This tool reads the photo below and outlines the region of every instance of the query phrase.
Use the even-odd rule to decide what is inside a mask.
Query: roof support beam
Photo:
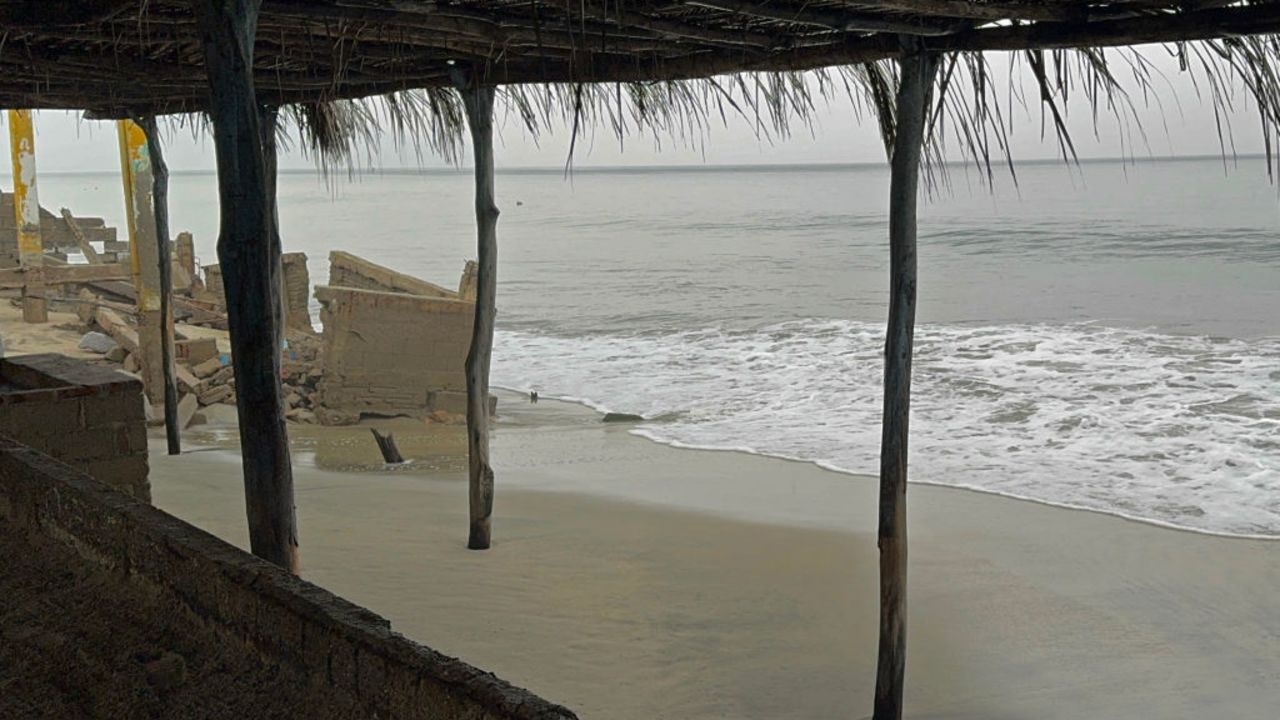
[[[913,20],[907,17],[828,10],[815,10],[805,6],[790,6],[779,3],[769,3],[758,0],[686,0],[684,4],[777,21],[814,26],[838,32],[887,32],[910,35],[928,36],[948,34],[967,27],[971,24],[931,20]]]
[[[478,266],[473,331],[465,368],[467,396],[467,425],[469,460],[469,496],[470,524],[468,549],[488,549],[491,544],[491,526],[495,480],[489,454],[489,379],[496,309],[497,227],[499,212],[495,200],[495,171],[492,122],[495,87],[478,83],[473,74],[455,71],[453,81],[463,99],[472,141],[475,178],[475,210],[477,225],[477,256]]]
[[[878,533],[880,557],[880,619],[874,720],[897,720],[901,719],[905,668],[907,605],[907,524],[906,503],[910,397],[917,282],[917,211],[919,176],[925,127],[939,58],[915,43],[899,61],[901,79],[896,97],[896,126],[892,148],[889,217],[891,289],[885,351],[885,372],[881,446]]]
[[[226,287],[228,318],[234,365],[240,438],[251,552],[296,574],[298,541],[291,465],[280,381],[279,245],[275,227],[275,184],[265,154],[274,151],[274,143],[265,146],[252,75],[253,56],[260,0],[189,0],[198,21],[208,77],[220,200],[220,231],[217,249]]]
[[[168,214],[168,169],[163,157],[162,143],[154,116],[144,116],[135,120],[135,124],[145,133],[147,152],[150,161],[152,190],[152,221],[156,243],[155,260],[158,266],[157,276],[159,300],[157,309],[160,321],[159,348],[158,360],[160,364],[168,455],[181,455],[181,425],[179,418],[175,360],[175,335],[172,290],[172,266]]]
[[[22,300],[23,320],[27,323],[44,323],[49,320],[45,292],[43,244],[40,223],[40,211],[36,179],[35,141],[31,111],[25,110],[12,110],[8,112],[14,193],[15,228],[20,266],[25,272],[25,282],[22,287]]]

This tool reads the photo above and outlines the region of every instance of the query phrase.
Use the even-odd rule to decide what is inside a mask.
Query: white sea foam
[[[1241,340],[1167,334],[1078,324],[984,326],[928,325],[918,328],[911,426],[911,468],[915,481],[959,486],[1119,514],[1197,530],[1230,534],[1280,536],[1280,338]],[[878,466],[883,330],[868,323],[812,319],[746,331],[702,330],[663,334],[564,337],[500,330],[494,368],[495,384],[578,400],[598,409],[642,414],[651,419],[635,431],[654,440],[684,446],[739,450],[805,460],[849,472],[873,473]]]

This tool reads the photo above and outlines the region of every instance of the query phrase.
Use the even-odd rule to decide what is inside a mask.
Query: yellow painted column
[[[130,120],[119,120],[117,124],[130,250],[130,262],[138,309],[139,361],[145,394],[151,405],[163,404],[164,385],[162,357],[162,323],[160,295],[159,242],[154,215],[152,170],[145,132]]]
[[[22,303],[24,321],[30,323],[45,323],[48,319],[43,272],[43,244],[40,226],[40,209],[37,190],[34,131],[31,110],[8,110],[13,173],[15,220],[20,266],[25,270]]]

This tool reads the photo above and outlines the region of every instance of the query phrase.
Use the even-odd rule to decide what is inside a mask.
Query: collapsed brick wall
[[[285,326],[289,328],[309,333],[314,331],[309,311],[310,283],[306,254],[299,252],[282,254],[283,278],[282,294],[285,299]]]
[[[321,302],[324,328],[322,343],[323,373],[319,386],[320,421],[331,424],[355,421],[360,414],[424,416],[437,409],[452,413],[465,412],[465,359],[469,346],[475,305],[458,300],[340,287],[316,287],[316,297]]]
[[[0,532],[22,534],[30,544],[67,548],[109,578],[97,587],[104,603],[129,603],[139,592],[169,605],[192,621],[213,628],[221,644],[243,646],[300,675],[307,686],[342,692],[366,708],[362,716],[401,720],[574,720],[574,713],[467,664],[413,642],[392,631],[384,619],[230,545],[166,513],[112,491],[75,470],[16,442],[0,437]],[[298,717],[312,717],[308,708],[299,707]]]
[[[145,502],[150,502],[145,416],[142,382],[119,372],[55,354],[38,354],[0,359],[0,433],[47,454],[97,479]]]
[[[287,327],[308,332],[313,332],[309,311],[310,283],[307,265],[307,256],[301,252],[281,254],[282,268],[281,293],[284,300],[285,323]],[[202,266],[205,275],[204,289],[215,301],[225,306],[226,298],[223,277],[219,263]]]

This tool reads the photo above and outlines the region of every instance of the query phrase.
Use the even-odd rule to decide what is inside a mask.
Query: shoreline
[[[963,484],[925,480],[909,479],[909,485],[923,486],[975,493],[1064,510],[1091,513],[1168,530],[1218,538],[1273,542],[1280,542],[1280,534],[1235,533],[1190,527],[1156,519],[1129,514],[1119,510],[1090,507],[1066,502],[1061,502]],[[721,453],[733,453],[813,466],[824,471],[868,482],[878,482],[875,475],[854,471],[820,461],[766,452],[744,447],[701,446],[666,440],[654,436],[635,426],[640,423],[619,423],[618,426],[627,428],[630,434],[658,445],[680,450]],[[578,407],[600,416],[611,411],[586,399],[549,395],[542,395],[539,401],[560,403]],[[494,385],[493,389],[512,394],[504,400],[517,402],[528,396],[526,391],[508,386]],[[643,422],[656,422],[650,418]]]
[[[326,428],[297,439],[295,473],[304,576],[388,618],[397,631],[478,664],[590,717],[625,720],[863,716],[872,698],[877,620],[876,483],[798,462],[737,453],[679,450],[636,436],[578,406],[549,401],[538,405],[509,404],[494,434],[494,461],[499,470],[493,549],[479,554],[466,548],[466,462],[442,465],[427,451],[455,452],[458,427],[390,422],[411,466],[384,470],[366,428]],[[1280,665],[1272,599],[1280,587],[1280,557],[1271,543],[1174,531],[1098,513],[1084,513],[957,488],[922,485],[909,494],[912,549],[907,708],[911,717],[962,719],[1142,716],[1158,720],[1203,715],[1205,707],[1244,720],[1269,718]],[[156,505],[243,547],[248,542],[235,448],[168,457],[157,442],[151,459]]]

